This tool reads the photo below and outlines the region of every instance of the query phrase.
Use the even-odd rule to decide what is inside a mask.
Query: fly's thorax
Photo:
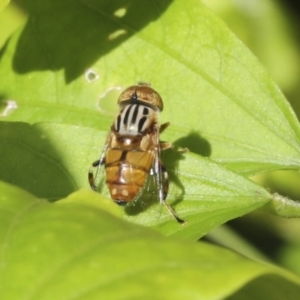
[[[139,135],[131,136],[133,135],[117,135],[116,138],[116,144],[115,142],[116,147],[118,147],[124,150],[131,150],[140,147],[141,143],[143,137]]]
[[[150,149],[154,149],[155,145],[154,147],[153,137],[151,133],[147,133],[143,135],[119,135],[115,134],[110,145],[110,148],[115,149],[119,149],[129,151],[147,151]]]
[[[120,112],[114,123],[113,128],[114,132],[115,132],[119,135],[129,136],[133,136],[142,135],[150,131],[153,126],[153,124],[157,124],[158,112],[152,108],[146,105],[137,103],[133,104],[129,104],[125,106]]]

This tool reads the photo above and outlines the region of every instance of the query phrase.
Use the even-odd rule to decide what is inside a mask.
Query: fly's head
[[[143,104],[150,107],[156,111],[161,112],[163,109],[163,102],[161,96],[152,88],[148,85],[144,84],[140,84],[138,85],[130,86],[122,92],[118,99],[118,105],[119,105],[121,109],[125,106],[129,104],[138,103]]]

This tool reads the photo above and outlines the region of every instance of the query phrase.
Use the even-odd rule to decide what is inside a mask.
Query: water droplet
[[[118,9],[114,12],[114,16],[120,18],[124,17],[127,12],[127,8],[123,7]]]
[[[98,104],[97,107],[101,112],[101,113],[109,115],[115,115],[117,110],[117,100],[120,94],[120,91],[124,89],[120,86],[115,86],[107,89],[99,98]]]
[[[85,78],[89,83],[94,81],[98,79],[99,79],[99,75],[93,70],[92,69],[88,69],[85,73]]]
[[[108,36],[108,40],[110,40],[110,41],[115,39],[123,35],[127,34],[127,31],[124,29],[120,29],[113,32],[113,33]]]
[[[13,100],[7,100],[3,102],[5,105],[5,106],[1,114],[0,115],[1,117],[5,117],[9,114],[14,110],[18,108],[17,102]]]

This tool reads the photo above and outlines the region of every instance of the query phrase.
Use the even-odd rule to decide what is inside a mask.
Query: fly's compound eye
[[[129,87],[122,92],[118,99],[118,105],[122,107],[128,104],[130,104],[138,102],[148,105],[157,111],[162,111],[163,109],[163,103],[162,99],[158,93],[152,88],[149,85],[143,84],[139,85],[137,85]]]

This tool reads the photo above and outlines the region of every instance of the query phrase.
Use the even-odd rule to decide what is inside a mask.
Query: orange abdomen
[[[144,185],[150,170],[154,162],[154,156],[152,151],[129,151],[109,149],[106,154],[105,160],[106,176],[106,182],[112,198],[117,204],[123,205],[130,201],[134,200]]]

